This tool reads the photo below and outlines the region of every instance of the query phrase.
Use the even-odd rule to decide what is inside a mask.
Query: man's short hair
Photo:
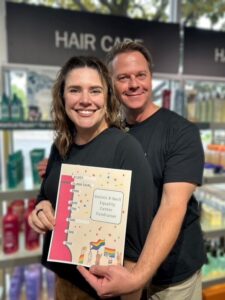
[[[148,63],[150,73],[152,73],[153,66],[152,59],[151,55],[147,48],[142,44],[137,42],[131,41],[123,41],[125,42],[116,43],[108,53],[107,52],[106,59],[106,63],[110,70],[111,68],[111,64],[115,57],[119,54],[124,53],[137,51],[141,53],[145,58]]]

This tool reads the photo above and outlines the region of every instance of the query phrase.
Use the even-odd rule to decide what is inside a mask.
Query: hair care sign
[[[70,56],[77,55],[93,55],[103,59],[106,54],[116,42],[127,40],[133,40],[141,42],[150,50],[153,57],[154,67],[154,72],[165,73],[177,73],[179,61],[179,26],[176,24],[171,24],[130,19],[131,18],[82,12],[31,5],[11,3],[7,2],[7,9],[8,56],[10,63],[18,63],[61,66]]]
[[[205,30],[193,28],[185,28],[184,35],[184,74],[193,75],[211,76],[218,77],[225,77],[225,32],[221,32],[209,30]]]

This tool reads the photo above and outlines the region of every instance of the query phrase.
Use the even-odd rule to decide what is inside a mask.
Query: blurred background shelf
[[[2,249],[1,247],[0,252],[0,269],[5,268],[9,268],[22,265],[27,265],[36,263],[40,263],[41,259],[42,247],[43,242],[42,239],[42,235],[40,241],[40,245],[37,249],[27,250],[25,247],[25,243],[24,234],[20,232],[19,239],[19,250],[11,254],[5,254]]]
[[[53,129],[53,125],[51,121],[23,121],[19,122],[0,122],[0,130],[30,130],[28,129],[35,130],[46,130]]]
[[[33,182],[32,178],[29,178],[25,177],[23,181],[20,183],[14,188],[9,188],[6,182],[4,180],[0,186],[0,202],[5,200],[9,200],[31,198],[36,198],[38,194],[40,188],[40,184],[34,185]]]
[[[210,279],[203,279],[202,284],[203,288],[206,288],[216,284],[224,283],[225,281],[225,276],[221,276],[221,277]]]
[[[210,175],[205,175],[203,179],[203,183],[206,184],[224,183],[225,183],[225,174],[214,174]]]

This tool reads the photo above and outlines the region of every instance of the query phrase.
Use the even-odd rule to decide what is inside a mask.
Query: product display
[[[22,290],[24,279],[24,267],[22,266],[18,267],[15,267],[11,276],[10,283],[9,293],[8,294],[9,300],[19,300],[22,292]]]
[[[192,90],[187,93],[187,117],[190,121],[199,122],[209,122],[220,123],[225,122],[225,94],[224,90],[222,91],[216,91],[216,87],[212,87],[212,90],[204,92],[204,93],[196,91],[197,90]]]
[[[10,203],[10,205],[12,209],[12,213],[17,216],[19,223],[19,227],[20,231],[23,231],[24,227],[24,218],[25,208],[25,204],[24,199],[20,199],[18,200],[12,200],[14,201]]]
[[[224,237],[219,237],[221,238],[216,238],[209,240],[206,241],[207,259],[207,263],[203,266],[202,270],[203,280],[212,279],[214,279],[220,277],[225,276],[225,250]]]
[[[56,70],[49,70],[44,72],[26,71],[22,70],[10,70],[4,71],[7,75],[8,80],[7,81],[8,84],[7,93],[3,93],[0,98],[0,122],[25,122],[29,121],[33,122],[38,121],[50,121],[51,119],[50,113],[51,93],[51,88],[56,75]]]
[[[18,251],[19,247],[19,221],[18,217],[14,214],[13,213],[12,208],[10,205],[7,209],[7,213],[6,214],[3,218],[3,226],[2,224],[3,232],[3,252],[6,254],[10,254],[15,252]]]
[[[39,264],[30,264],[32,265],[27,265],[15,267],[9,274],[10,276],[8,290],[6,294],[8,300],[19,300],[23,299],[30,300],[55,300],[55,277],[54,273],[46,269]]]
[[[11,120],[16,122],[25,120],[24,119],[24,108],[22,102],[19,97],[15,94],[13,94],[13,97],[11,101],[10,108],[11,116]]]
[[[25,244],[25,248],[28,250],[32,250],[36,249],[40,247],[40,234],[39,234],[31,228],[28,222],[28,218],[30,213],[31,213],[34,208],[36,203],[36,199],[30,199],[28,203],[28,207],[26,212],[24,216],[24,226]]]
[[[0,121],[7,122],[16,122],[23,121],[24,119],[24,108],[21,99],[14,93],[12,97],[13,98],[8,97],[5,93],[3,93],[1,102],[0,103]]]
[[[25,249],[29,251],[35,250],[40,248],[40,235],[32,229],[29,225],[28,221],[28,217],[35,205],[37,199],[31,199],[27,200],[22,199],[18,200],[14,200],[8,203],[7,212],[3,214],[2,227],[3,246],[3,251],[5,254],[9,254],[17,252]]]
[[[175,92],[173,104],[173,109],[174,111],[182,116],[186,117],[186,95],[184,90],[182,89],[176,89]]]
[[[2,98],[0,104],[0,119],[1,121],[5,121],[5,122],[10,120],[10,101],[8,97],[7,97],[5,93],[3,93]]]
[[[35,195],[30,196],[29,191],[27,196],[16,196],[12,199],[2,199],[8,206],[3,210],[2,223],[2,250],[5,260],[2,264],[2,269],[7,269],[6,299],[13,300],[54,300],[55,274],[37,263],[26,265],[26,259],[33,258],[35,263],[40,256],[42,240],[40,235],[33,231],[28,223],[28,217],[35,204]],[[162,81],[160,86],[157,90],[161,102],[160,106],[172,110],[194,122],[201,128],[201,134],[205,152],[205,168],[204,175],[213,177],[217,174],[225,175],[225,95],[224,82],[200,82],[196,79],[186,80],[182,76],[178,79],[168,75],[168,79]],[[7,78],[0,101],[0,121],[3,125],[2,132],[11,130],[6,123],[13,124],[13,129],[19,125],[27,123],[27,128],[32,128],[33,124],[43,121],[51,121],[50,111],[51,95],[51,88],[57,71],[45,70],[38,66],[33,69],[32,65],[26,69],[20,68],[16,69],[10,65],[7,69]],[[218,185],[204,185],[196,189],[196,194],[201,210],[201,222],[205,238],[205,245],[207,252],[207,263],[202,267],[203,285],[212,285],[217,279],[225,282],[225,247],[224,243],[225,221],[225,189]],[[42,143],[33,145],[33,149],[26,152],[22,148],[17,152],[18,147],[13,148],[13,131],[12,129],[9,139],[0,140],[10,144],[5,147],[9,149],[1,163],[5,168],[5,174],[0,173],[1,184],[5,181],[8,188],[17,190],[20,194],[24,188],[22,184],[27,175],[25,160],[31,170],[31,175],[29,177],[35,186],[39,187],[41,180],[37,171],[37,165],[46,155]],[[80,249],[79,257],[81,265],[88,253],[99,258],[108,257],[109,263],[116,258],[114,248],[106,245],[104,238],[92,239],[91,244]],[[214,288],[204,289],[203,294],[203,300],[225,300],[224,285],[218,285]],[[8,271],[7,262],[12,262],[12,257],[15,257],[15,267]],[[210,127],[215,122],[217,126],[215,130]],[[76,208],[76,203],[72,203],[70,209]],[[221,177],[221,181],[225,187],[225,178]],[[22,252],[26,253],[20,261]],[[33,135],[33,130],[28,133]],[[12,139],[12,149],[10,143]],[[49,140],[49,144],[53,141]]]
[[[24,160],[21,149],[20,150],[13,153],[8,156],[7,165],[7,183],[9,188],[14,188],[20,184],[23,181],[24,177]]]
[[[40,184],[41,183],[41,179],[39,175],[37,167],[39,162],[45,158],[45,149],[41,149],[41,148],[39,149],[34,149],[31,151],[30,152],[30,156],[32,172],[33,184],[36,185]]]
[[[196,196],[201,205],[201,221],[203,228],[207,229],[208,228],[223,228],[225,225],[225,204],[224,191],[219,191],[218,185],[206,185],[197,189],[196,194]]]
[[[171,108],[171,90],[167,89],[165,90],[163,90],[162,95],[162,107],[169,109]]]
[[[6,163],[7,173],[7,184],[8,188],[17,188],[22,185],[23,185],[25,177],[24,176],[24,164],[25,166],[24,157],[22,151],[23,150],[19,150],[10,154],[9,155]],[[38,186],[40,185],[41,181],[41,179],[38,173],[37,166],[39,162],[45,158],[45,149],[43,148],[36,148],[31,150],[29,154],[30,156],[30,163],[32,175],[32,179],[33,185]]]
[[[206,163],[211,165],[217,173],[225,171],[225,145],[221,144],[208,144],[205,151],[205,161]]]

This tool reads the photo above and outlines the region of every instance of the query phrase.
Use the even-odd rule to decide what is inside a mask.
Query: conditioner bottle
[[[25,214],[25,248],[28,250],[33,250],[38,248],[40,244],[40,234],[33,230],[30,226],[28,222],[28,219],[30,214],[34,208],[36,203],[35,199],[30,199],[27,210]]]
[[[6,214],[3,218],[3,252],[6,254],[10,254],[15,252],[18,251],[19,245],[19,221],[17,216],[13,214],[12,208],[13,207],[9,206]]]

